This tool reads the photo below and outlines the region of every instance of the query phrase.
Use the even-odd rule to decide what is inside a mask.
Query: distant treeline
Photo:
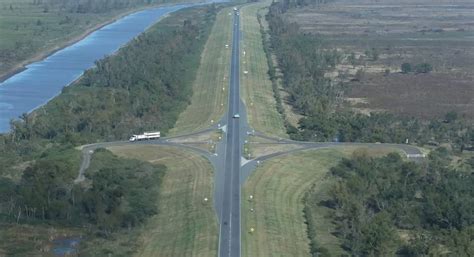
[[[436,144],[445,142],[450,143],[459,151],[474,147],[474,128],[471,122],[463,119],[453,112],[448,112],[445,117],[436,120],[424,121],[415,118],[401,117],[388,113],[372,113],[368,115],[353,112],[341,104],[341,99],[344,93],[344,85],[333,81],[323,75],[328,72],[332,71],[342,58],[341,53],[324,45],[324,41],[321,36],[301,32],[297,23],[289,23],[283,16],[289,7],[285,2],[272,3],[267,17],[271,38],[271,48],[277,57],[279,66],[283,74],[283,87],[289,94],[289,99],[295,110],[304,115],[297,128],[287,125],[288,132],[292,138],[296,140],[382,142],[405,143],[408,138],[408,143],[414,143],[422,145],[429,143]],[[269,71],[271,77],[275,77],[275,72]]]
[[[283,1],[279,1],[280,8],[284,11],[285,11],[289,9],[298,7],[302,7],[310,5],[326,4],[327,3],[333,2],[336,0],[281,0]]]
[[[341,239],[343,248],[352,256],[474,256],[474,172],[474,158],[462,166],[453,169],[448,151],[442,147],[429,155],[427,163],[421,164],[404,161],[398,154],[393,153],[381,158],[371,158],[362,153],[356,154],[350,159],[344,159],[330,171],[338,181],[329,191],[329,199],[322,202],[316,202],[314,192],[306,196],[306,213],[310,215],[314,206],[323,205],[332,209],[331,220],[337,225],[335,235]],[[324,245],[319,245],[315,238],[319,228],[315,227],[310,236],[312,240],[312,256],[331,256]]]

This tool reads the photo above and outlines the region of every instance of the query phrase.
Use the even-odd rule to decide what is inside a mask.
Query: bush
[[[427,63],[423,63],[416,65],[414,68],[415,72],[418,73],[428,73],[432,71],[433,69],[432,65]]]
[[[402,73],[406,74],[412,72],[412,68],[413,69],[411,64],[409,63],[404,63],[401,65],[401,69]]]

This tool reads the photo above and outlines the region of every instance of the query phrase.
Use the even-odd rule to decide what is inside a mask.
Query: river
[[[15,119],[24,113],[28,113],[45,104],[60,93],[63,87],[67,86],[81,76],[84,71],[94,66],[95,61],[115,52],[122,46],[154,24],[162,17],[171,12],[198,4],[182,4],[170,6],[151,8],[128,15],[112,23],[97,30],[78,42],[67,47],[51,55],[43,60],[28,65],[25,70],[11,77],[0,84],[0,133],[10,131],[10,120]]]

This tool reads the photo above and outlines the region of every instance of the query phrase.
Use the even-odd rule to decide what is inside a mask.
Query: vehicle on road
[[[239,114],[235,114],[234,113],[233,118],[240,118],[240,115]]]
[[[132,135],[129,139],[130,142],[138,141],[142,140],[146,140],[159,139],[160,137],[160,131],[156,131],[158,132],[145,132],[142,134],[136,135]]]

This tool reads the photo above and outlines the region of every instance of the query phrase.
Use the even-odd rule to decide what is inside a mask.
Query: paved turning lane
[[[219,257],[240,257],[240,233],[241,229],[240,222],[240,162],[241,155],[240,128],[240,118],[234,118],[234,115],[239,113],[240,98],[239,89],[239,57],[240,27],[239,17],[236,10],[234,17],[232,51],[231,69],[229,91],[229,103],[227,117],[227,127],[225,153],[225,171],[224,188],[222,202],[222,207],[220,217],[219,255]]]

